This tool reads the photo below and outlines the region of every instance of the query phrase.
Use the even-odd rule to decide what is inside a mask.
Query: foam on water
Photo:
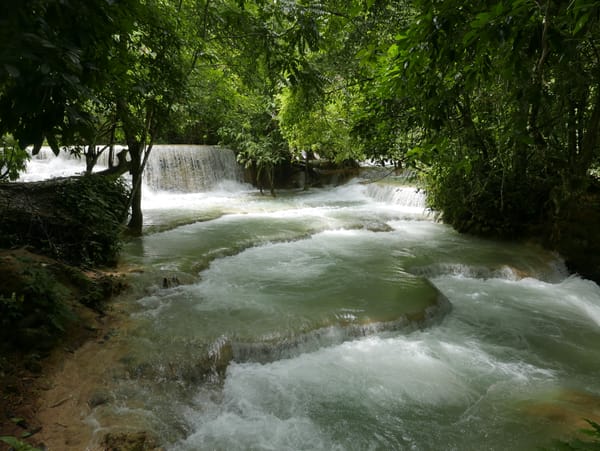
[[[600,326],[600,287],[593,282],[574,276],[566,277],[559,281],[546,281],[531,277],[523,277],[513,268],[502,266],[498,269],[478,268],[451,265],[445,273],[439,274],[433,279],[437,286],[443,287],[444,291],[453,291],[458,298],[467,286],[470,292],[474,292],[476,298],[480,299],[493,297],[497,308],[506,305],[512,308],[526,308],[538,314],[554,318],[563,318],[568,317],[570,321],[588,321]],[[556,274],[549,279],[556,280]]]
[[[371,183],[367,185],[366,194],[379,202],[390,203],[402,206],[420,208],[422,211],[426,209],[426,194],[413,186],[400,186],[383,183]]]
[[[523,363],[498,360],[475,346],[438,341],[423,333],[410,337],[370,337],[268,364],[234,364],[229,367],[221,395],[217,401],[201,391],[197,396],[194,407],[188,411],[187,418],[194,431],[172,449],[255,449],[268,444],[269,449],[364,449],[360,444],[369,444],[369,448],[407,445],[408,437],[422,446],[429,440],[430,428],[424,424],[414,428],[421,421],[434,421],[439,412],[446,412],[451,423],[461,421],[466,410],[478,403],[482,406],[506,402],[503,398],[508,394],[523,393],[537,383],[552,382],[554,376],[551,372]],[[471,431],[472,438],[486,431]],[[445,428],[450,424],[436,423],[436,427]],[[363,436],[366,428],[371,431],[368,437]],[[281,434],[294,429],[295,434]],[[458,445],[450,441],[446,445]]]
[[[56,157],[49,147],[42,147],[38,155],[32,156],[26,165],[26,171],[19,176],[19,181],[30,182],[45,180],[51,178],[72,176],[84,172],[85,168],[85,160],[76,157],[67,152],[62,152]],[[105,169],[105,166],[99,165],[97,170]]]
[[[399,271],[391,263],[392,256],[384,257],[382,251],[387,248],[389,240],[384,235],[364,230],[351,230],[339,229],[316,233],[308,238],[256,245],[247,248],[234,255],[214,259],[202,273],[199,282],[145,297],[138,302],[144,309],[138,314],[156,317],[157,324],[151,328],[159,333],[176,327],[175,335],[196,337],[198,322],[204,323],[202,333],[206,337],[225,333],[236,343],[263,343],[271,341],[270,346],[275,347],[284,340],[294,343],[307,339],[311,331],[322,331],[329,326],[343,326],[349,329],[343,336],[349,337],[384,329],[376,324],[389,323],[391,328],[401,327],[409,323],[406,315],[415,314],[422,322],[434,315],[425,309],[440,305],[442,298],[435,288],[424,279]],[[202,238],[213,247],[216,243],[211,239],[208,228],[203,228]],[[181,234],[181,228],[176,231],[164,232],[160,243],[164,242],[166,235]],[[230,216],[219,219],[221,233]],[[195,233],[188,235],[196,244],[200,241]],[[184,229],[195,229],[207,224],[201,223]],[[178,251],[172,246],[167,246],[170,252]],[[238,227],[235,221],[232,225],[236,231]]]

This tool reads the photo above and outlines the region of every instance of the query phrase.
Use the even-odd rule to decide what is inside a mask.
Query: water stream
[[[398,183],[354,181],[344,186],[279,193],[277,198],[258,195],[254,189],[237,181],[214,181],[202,191],[184,192],[147,188],[143,202],[148,234],[125,245],[123,263],[144,269],[132,281],[141,294],[131,301],[131,328],[121,339],[122,357],[106,371],[112,400],[94,409],[88,419],[100,435],[108,430],[153,430],[168,450],[440,450],[528,450],[551,445],[550,440],[570,434],[587,418],[600,418],[600,289],[596,284],[567,273],[559,257],[532,245],[495,242],[461,235],[435,220],[425,208],[423,193]]]

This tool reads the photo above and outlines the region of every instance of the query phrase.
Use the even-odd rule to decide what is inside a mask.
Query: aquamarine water
[[[568,275],[559,257],[532,245],[503,243],[463,236],[435,220],[424,208],[423,194],[385,184],[362,184],[357,181],[342,187],[283,193],[276,198],[258,195],[248,186],[229,183],[204,194],[149,193],[145,209],[149,227],[161,228],[126,247],[126,262],[146,268],[139,276],[148,293],[135,301],[134,326],[121,376],[115,376],[115,404],[125,407],[117,416],[155,431],[170,450],[236,449],[341,450],[388,449],[525,450],[550,445],[551,438],[566,437],[580,425],[581,418],[600,414],[600,289],[592,282]],[[192,282],[169,288],[159,286],[164,279]]]
[[[235,181],[212,182],[208,188],[193,193],[148,186],[144,192],[145,235],[125,245],[122,264],[131,270],[132,295],[121,300],[130,316],[129,324],[105,345],[119,347],[118,361],[100,363],[110,401],[94,408],[87,420],[95,429],[92,449],[108,431],[152,431],[168,450],[529,450],[552,446],[552,439],[569,437],[589,418],[600,421],[600,288],[594,283],[567,273],[560,257],[533,245],[489,241],[458,234],[425,209],[424,193],[398,183],[354,181],[341,187],[279,192],[277,197],[261,196],[251,187]],[[40,174],[49,162],[36,161],[34,166]],[[166,162],[180,158],[169,154]]]

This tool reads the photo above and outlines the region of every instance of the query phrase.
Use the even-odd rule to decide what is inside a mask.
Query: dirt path
[[[0,252],[0,280],[3,287],[19,292],[19,278],[25,268],[46,268],[64,289],[65,303],[74,317],[59,342],[44,347],[44,352],[35,348],[22,352],[16,349],[0,354],[0,437],[9,437],[18,439],[40,449],[52,451],[127,449],[110,447],[102,444],[106,431],[100,430],[92,415],[93,410],[109,400],[107,378],[122,354],[128,329],[130,314],[126,309],[127,301],[133,294],[125,294],[115,297],[106,305],[103,313],[82,304],[78,299],[86,293],[66,282],[65,274],[70,274],[74,269],[58,264],[54,260],[21,249]],[[131,268],[121,268],[115,273],[89,273],[86,277],[114,276],[121,290],[125,285],[123,276],[131,272]],[[7,451],[11,447],[0,439],[0,451]]]
[[[119,330],[119,335],[125,333],[127,315],[113,303],[109,312],[102,316],[88,312],[84,327],[53,351],[50,356],[40,361],[40,367],[30,371],[20,362],[13,362],[13,373],[5,381],[13,386],[2,398],[3,413],[0,435],[17,437],[36,447],[50,451],[106,450],[100,443],[104,435],[90,419],[93,408],[105,401],[102,389],[105,385],[106,370],[119,358],[120,346],[116,331]],[[0,451],[10,449],[6,444],[0,444]]]
[[[37,402],[37,420],[42,428],[37,439],[50,451],[104,450],[100,443],[104,435],[91,416],[94,407],[108,401],[108,396],[105,391],[107,370],[119,359],[120,351],[119,341],[115,339],[116,330],[120,330],[119,334],[124,333],[123,315],[112,313],[105,317],[95,336],[72,353],[65,354],[49,369],[44,389],[39,391]]]

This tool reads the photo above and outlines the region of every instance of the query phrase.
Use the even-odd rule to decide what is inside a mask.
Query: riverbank
[[[102,389],[106,384],[107,370],[119,360],[121,353],[120,338],[126,337],[128,328],[128,314],[119,302],[113,302],[109,310],[101,322],[97,323],[96,333],[72,353],[62,353],[58,351],[48,370],[47,381],[35,400],[37,408],[36,417],[42,428],[39,434],[39,439],[48,450],[74,451],[83,450],[97,451],[142,449],[147,450],[157,449],[155,443],[150,440],[121,436],[107,435],[107,431],[101,429],[91,415],[95,408],[110,401],[110,391]],[[148,445],[140,448],[140,444]]]
[[[542,244],[549,248],[556,250],[564,259],[569,270],[595,282],[600,285],[600,187],[584,195],[579,204],[570,206],[556,223],[544,230]]]
[[[86,270],[66,265],[51,258],[24,249],[0,250],[0,281],[2,279],[3,339],[0,351],[0,437],[13,437],[41,449],[65,449],[60,446],[49,446],[53,428],[78,428],[78,415],[62,413],[69,398],[84,387],[90,375],[78,377],[75,367],[68,371],[69,362],[74,362],[77,355],[83,353],[95,359],[99,351],[89,351],[90,346],[103,346],[121,325],[122,316],[117,303],[108,304],[109,300],[127,288],[124,274],[110,271]],[[54,399],[57,390],[67,390],[70,394],[62,399]],[[6,443],[1,443],[0,450],[10,449]],[[71,437],[71,433],[61,432],[66,437]]]
[[[27,360],[17,358],[9,362],[10,368],[3,375],[1,383],[5,387],[2,396],[2,425],[0,435],[15,437],[36,448],[52,450],[85,449],[91,435],[91,426],[82,422],[85,406],[82,400],[82,393],[90,382],[90,374],[81,375],[77,362],[82,354],[94,359],[98,356],[98,350],[110,334],[118,320],[112,313],[100,317],[92,313],[85,321],[86,326],[78,328],[80,333],[75,337],[71,336],[47,357],[39,360],[37,369],[32,370],[28,368]]]

